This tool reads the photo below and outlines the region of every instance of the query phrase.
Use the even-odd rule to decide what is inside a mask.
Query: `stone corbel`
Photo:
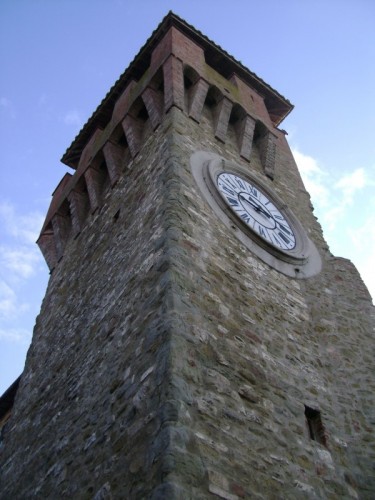
[[[152,87],[147,87],[141,96],[146,108],[152,126],[154,130],[160,125],[162,119],[163,101],[162,94],[156,90],[151,88]]]
[[[91,212],[93,213],[99,208],[100,204],[100,195],[101,191],[100,186],[100,175],[98,171],[93,166],[89,166],[85,172],[84,176],[86,183],[89,197]]]
[[[214,111],[214,119],[215,137],[224,142],[226,138],[229,121],[232,108],[232,103],[229,99],[224,96],[217,104]]]
[[[80,233],[83,227],[87,214],[87,210],[89,203],[89,201],[87,193],[74,189],[68,194],[68,199],[70,207],[71,219],[72,223],[73,235],[75,237]]]
[[[183,66],[182,61],[172,55],[163,63],[164,89],[164,106],[165,112],[168,112],[171,107],[175,106],[182,110],[184,109],[184,85]]]
[[[262,165],[265,173],[269,178],[274,179],[275,169],[276,147],[276,137],[268,130],[262,137],[258,139],[259,148]]]
[[[132,116],[128,114],[122,122],[122,125],[129,148],[131,155],[133,158],[138,154],[141,144],[142,130],[143,126],[143,122],[141,122]]]
[[[121,174],[121,170],[122,162],[124,154],[122,147],[109,141],[104,145],[103,149],[103,153],[107,168],[110,181],[112,187],[116,184]]]
[[[245,115],[242,119],[240,119],[235,128],[236,130],[239,148],[241,156],[248,161],[250,161],[251,154],[254,134],[255,124],[255,120],[251,117],[249,115]]]
[[[204,80],[201,77],[194,85],[190,90],[191,98],[191,102],[189,112],[189,116],[197,122],[199,123],[207,94],[209,89],[209,84]]]
[[[37,243],[43,255],[48,267],[51,272],[56,265],[58,261],[54,234],[52,229],[46,229],[40,236],[37,241]]]
[[[69,216],[57,213],[52,217],[51,222],[55,239],[57,262],[62,258],[67,241],[68,240],[71,227],[71,221]]]

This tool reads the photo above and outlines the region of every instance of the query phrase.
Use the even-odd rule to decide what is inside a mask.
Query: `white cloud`
[[[0,281],[0,320],[8,320],[17,318],[21,314],[28,310],[28,305],[26,304],[19,303],[16,292],[4,281]]]
[[[14,283],[16,279],[27,279],[35,274],[38,264],[42,262],[42,258],[35,242],[39,233],[43,220],[41,213],[33,213],[25,215],[19,215],[11,204],[4,202],[0,204],[0,227],[4,234],[3,243],[0,247],[0,274],[10,282]]]
[[[42,260],[39,252],[36,248],[24,247],[11,248],[6,246],[0,246],[0,265],[2,266],[2,270],[6,269],[20,277],[26,279],[35,274],[37,268],[37,264]]]
[[[364,188],[368,183],[365,172],[363,168],[358,168],[352,172],[342,177],[338,180],[334,186],[336,189],[340,190],[343,196],[343,203],[347,205],[351,204],[354,196],[356,192]]]
[[[326,185],[327,180],[327,176],[319,166],[317,160],[310,156],[304,154],[295,149],[294,148],[293,154],[307,190],[310,194],[314,202],[315,202],[322,206],[327,206],[329,202],[329,190]]]
[[[21,328],[14,328],[6,329],[0,328],[0,340],[4,340],[10,342],[26,345],[30,343],[31,338],[31,334],[28,330]]]
[[[8,317],[14,313],[16,300],[16,295],[12,288],[8,286],[4,281],[0,281],[0,316],[4,317]]]
[[[322,217],[320,217],[321,221],[327,230],[331,233],[337,228],[343,218],[345,214],[346,207],[346,203],[342,203],[338,202],[337,204],[332,206],[325,211]]]
[[[351,209],[355,204],[358,205],[361,201],[361,196],[365,189],[373,184],[363,168],[358,168],[347,174],[345,174],[335,182],[333,182],[331,190],[334,202],[331,207],[325,214],[324,219],[329,229],[332,230],[345,218],[346,224],[350,225],[353,212]],[[366,216],[363,211],[362,217]],[[356,226],[358,223],[358,219],[356,219]],[[359,223],[363,222],[363,218]]]
[[[310,194],[318,216],[328,240],[329,245],[333,248],[336,253],[352,260],[365,280],[371,294],[375,297],[375,207],[374,198],[372,207],[369,189],[375,185],[374,179],[370,176],[370,171],[361,167],[343,175],[337,179],[322,170],[317,160],[294,149],[293,154],[295,158],[305,185]]]
[[[373,253],[372,257],[369,257],[368,260],[364,261],[362,265],[358,266],[358,268],[362,278],[365,282],[374,304],[375,304],[375,272],[373,264],[375,256]]]
[[[350,234],[353,245],[358,249],[363,248],[364,244],[371,249],[375,254],[375,213],[371,212],[362,222],[360,226],[356,227],[355,231]]]
[[[25,243],[34,244],[40,232],[44,219],[43,215],[38,212],[34,212],[24,215],[20,215],[16,213],[14,206],[6,202],[2,202],[0,205],[0,222],[2,222],[7,233]]]
[[[77,110],[70,110],[65,114],[63,118],[63,122],[67,125],[73,125],[77,127],[81,127],[82,125],[82,120]]]
[[[3,333],[2,338],[9,339],[8,331],[12,331],[12,338],[16,338],[17,324],[29,313],[33,299],[29,294],[27,290],[36,274],[42,267],[43,259],[35,242],[43,220],[41,214],[33,213],[25,215],[17,213],[16,209],[10,203],[2,202],[0,206],[0,229],[2,233],[2,243],[0,247],[0,329]],[[11,330],[7,329],[11,326]]]
[[[362,190],[374,184],[366,173],[364,168],[358,168],[350,172],[345,174],[337,180],[327,173],[323,171],[319,165],[317,160],[294,149],[293,154],[304,182],[307,190],[311,195],[313,204],[317,209],[321,223],[330,231],[334,230],[341,221],[346,217],[348,208],[353,205],[355,197],[359,195]]]
[[[352,260],[356,259],[356,265],[369,290],[372,296],[373,300],[375,300],[375,268],[374,264],[375,260],[375,213],[372,212],[369,216],[366,217],[360,226],[349,229],[348,234],[352,248]]]

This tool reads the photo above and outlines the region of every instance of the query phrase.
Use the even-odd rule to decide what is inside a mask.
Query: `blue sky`
[[[26,353],[48,280],[47,267],[35,243],[55,187],[68,168],[58,161],[80,129],[168,11],[172,10],[205,34],[291,101],[296,107],[280,127],[285,129],[331,250],[335,255],[349,258],[355,263],[371,292],[375,298],[375,56],[375,2],[371,0],[235,0],[231,2],[216,0],[137,0],[0,0],[0,53],[2,73],[0,86],[0,395],[22,371]]]

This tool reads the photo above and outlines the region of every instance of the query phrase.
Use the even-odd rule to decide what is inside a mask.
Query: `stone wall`
[[[36,326],[11,425],[8,429],[9,441],[2,451],[2,477],[1,498],[93,498],[103,498],[108,487],[115,498],[146,498],[161,479],[164,455],[169,445],[168,423],[170,418],[170,344],[171,330],[168,313],[172,299],[170,291],[165,172],[170,140],[161,129],[144,147],[142,154],[127,167],[116,187],[105,194],[101,210],[92,215],[78,237],[69,241],[63,259],[53,272]]]
[[[224,498],[305,498],[372,498],[375,487],[372,470],[375,452],[372,425],[374,397],[374,362],[372,353],[374,312],[369,295],[358,273],[348,260],[332,257],[327,247],[283,135],[278,135],[278,153],[274,180],[269,182],[299,217],[317,246],[324,260],[323,271],[313,279],[296,281],[278,273],[252,256],[208,207],[190,174],[189,157],[195,149],[214,151],[264,176],[256,146],[249,165],[239,158],[233,143],[222,144],[211,140],[209,117],[198,126],[176,111],[175,140],[176,174],[180,180],[175,185],[177,241],[174,263],[174,289],[178,302],[174,309],[178,333],[173,338],[175,375],[180,385],[180,418],[175,430],[176,470],[170,474],[198,499],[203,489]],[[305,417],[306,406],[320,411],[324,433],[324,444],[311,439]]]

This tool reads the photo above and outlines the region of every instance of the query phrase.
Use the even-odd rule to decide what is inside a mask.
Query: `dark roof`
[[[96,129],[105,127],[110,120],[114,105],[131,80],[138,81],[149,67],[152,51],[169,29],[173,26],[197,43],[204,50],[206,62],[212,67],[219,70],[220,74],[228,78],[235,73],[256,90],[264,97],[266,106],[276,127],[289,113],[293,109],[293,105],[284,97],[238,61],[200,32],[172,12],[169,12],[149,38],[129,66],[115,83],[73,141],[72,145],[67,149],[61,160],[65,164],[76,169],[82,150]]]

